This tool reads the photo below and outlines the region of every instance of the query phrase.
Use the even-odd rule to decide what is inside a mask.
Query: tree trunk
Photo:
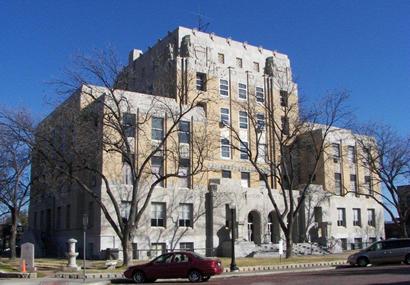
[[[121,240],[123,252],[123,266],[127,266],[127,267],[131,265],[132,255],[132,244],[133,238],[130,233],[124,233],[124,238]]]
[[[17,230],[17,226],[18,214],[16,209],[14,208],[12,209],[11,210],[11,229],[9,245],[10,246],[11,254],[10,258],[13,259],[17,258],[16,257],[16,242]]]
[[[290,234],[286,235],[285,234],[286,242],[286,258],[290,258],[293,254],[293,246],[292,235]]]
[[[399,223],[401,223],[400,227],[401,225],[402,238],[408,238],[408,234],[407,229],[406,221],[402,221]]]

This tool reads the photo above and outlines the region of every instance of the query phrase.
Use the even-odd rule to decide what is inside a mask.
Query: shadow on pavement
[[[173,279],[167,280],[163,279],[158,281],[152,282],[144,282],[144,284],[157,284],[166,283],[166,284],[178,282],[179,283],[190,283],[188,280],[184,279]],[[127,279],[123,278],[125,279],[111,279],[111,284],[136,284],[131,280]]]

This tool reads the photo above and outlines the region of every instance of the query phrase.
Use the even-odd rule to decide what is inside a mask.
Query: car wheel
[[[195,270],[193,270],[189,272],[188,277],[189,281],[192,282],[200,282],[202,280],[202,276],[199,271]]]
[[[145,281],[145,277],[144,273],[140,271],[136,271],[133,275],[133,281],[136,283],[144,283]]]
[[[406,264],[410,265],[410,254],[407,254],[404,260],[405,264]]]
[[[361,267],[366,267],[369,263],[368,259],[365,257],[361,257],[357,260],[357,264]]]
[[[209,275],[205,275],[203,276],[202,277],[202,281],[205,282],[209,280],[211,276]]]

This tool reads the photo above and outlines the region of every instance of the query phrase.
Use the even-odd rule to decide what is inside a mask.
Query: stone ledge
[[[25,278],[29,279],[33,278],[37,278],[37,273],[31,273],[13,272],[0,272],[0,278]]]
[[[239,272],[265,271],[279,270],[300,269],[307,268],[324,267],[328,266],[347,265],[346,261],[332,261],[330,262],[325,262],[307,263],[291,264],[275,265],[253,266],[243,267],[239,267]],[[227,268],[223,268],[225,273],[229,273],[231,269]]]
[[[86,279],[101,279],[120,278],[124,278],[124,277],[123,273],[103,272],[97,273],[99,272],[95,273],[86,273],[85,278]],[[60,273],[55,273],[54,277],[58,278],[77,279],[83,279],[84,277],[83,273],[77,272],[70,272],[72,273],[64,272],[58,272]]]

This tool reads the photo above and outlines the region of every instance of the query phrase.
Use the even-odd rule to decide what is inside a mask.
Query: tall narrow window
[[[129,218],[130,211],[131,207],[131,202],[129,201],[122,200],[120,206],[120,210],[122,219],[125,223]]]
[[[250,186],[250,173],[248,172],[241,172],[241,186],[244,187],[249,188]]]
[[[218,62],[222,64],[226,63],[225,62],[225,57],[223,53],[218,53]]]
[[[242,58],[237,57],[236,60],[237,67],[242,68],[243,67],[243,63]]]
[[[162,156],[153,156],[151,159],[151,170],[152,174],[155,178],[153,179],[157,180],[164,176],[164,170],[163,165],[164,161]],[[162,180],[158,185],[163,187],[164,185],[164,181]]]
[[[245,160],[247,160],[249,158],[248,153],[248,142],[240,142],[240,159]]]
[[[186,121],[180,121],[179,126],[179,142],[181,143],[185,143],[189,144],[190,140],[190,122]]]
[[[257,122],[257,129],[260,130],[264,130],[265,126],[265,117],[263,113],[257,113],[256,117],[257,121],[256,124]]]
[[[124,135],[127,137],[135,137],[136,123],[136,115],[131,113],[124,113],[123,116],[123,123]]]
[[[289,119],[287,117],[283,116],[281,118],[282,129],[282,133],[285,135],[289,135]]]
[[[220,121],[225,127],[225,125],[229,125],[230,124],[230,120],[229,109],[227,108],[221,108],[220,111]]]
[[[247,99],[247,85],[242,83],[239,83],[238,86],[238,95],[239,99],[245,99],[243,100]]]
[[[152,139],[155,140],[162,140],[164,136],[164,119],[159,117],[152,117]]]
[[[282,107],[287,107],[288,105],[288,92],[284,90],[280,90],[280,103]]]
[[[70,204],[66,206],[66,229],[70,229],[71,227],[71,206]]]
[[[193,227],[193,204],[185,203],[180,203],[179,206],[179,226],[182,227]]]
[[[368,226],[375,227],[375,209],[367,209],[368,219]]]
[[[220,79],[220,89],[219,87],[220,96],[224,97],[228,97],[229,95],[229,88],[228,81],[223,79]]]
[[[197,72],[196,75],[196,89],[200,91],[206,91],[206,74],[204,73]]]
[[[338,195],[342,195],[342,188],[341,173],[336,173],[334,174],[335,186],[335,194]]]
[[[259,72],[260,70],[260,66],[258,62],[253,62],[253,65],[254,71]]]
[[[190,168],[190,160],[188,159],[180,159],[178,176],[182,176],[180,178],[180,186],[183,187],[190,188],[190,178],[189,174]]]
[[[128,185],[132,185],[133,181],[132,176],[132,171],[131,167],[128,162],[124,161],[123,162],[122,170],[123,176],[123,184]]]
[[[244,129],[248,129],[248,115],[246,111],[239,111],[239,128]]]
[[[230,158],[231,156],[230,141],[226,138],[222,138],[221,141],[221,157],[224,158]]]
[[[340,226],[346,227],[346,217],[345,208],[337,208],[338,214],[338,216],[337,225]]]
[[[348,159],[351,164],[355,163],[356,161],[355,147],[353,146],[348,146]]]
[[[357,208],[356,208],[354,209],[353,210],[353,225],[356,226],[361,226],[361,210]]]
[[[258,146],[258,159],[265,162],[267,161],[267,145],[265,144],[260,143]]]
[[[350,190],[351,192],[356,194],[357,195],[358,195],[357,186],[356,175],[351,174],[350,177]]]
[[[372,186],[371,176],[366,176],[364,177],[365,183],[364,181],[364,186],[366,190],[367,194],[372,196],[373,195],[373,191]]]
[[[153,202],[151,204],[151,226],[156,227],[165,227],[166,208],[166,204],[165,203]]]
[[[340,159],[340,144],[334,143],[332,145],[332,152],[333,158],[335,163],[338,163]]]
[[[261,87],[256,87],[255,89],[256,97],[256,101],[262,103],[263,103],[265,99],[264,98],[264,89]]]

